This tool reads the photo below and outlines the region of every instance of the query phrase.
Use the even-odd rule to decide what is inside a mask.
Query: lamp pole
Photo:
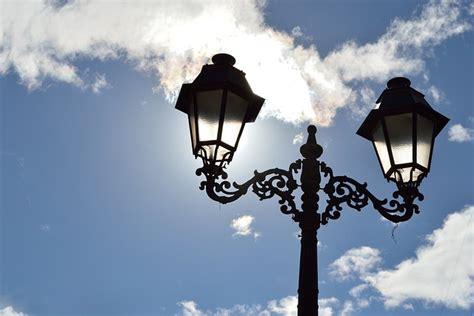
[[[302,214],[296,218],[299,222],[299,226],[301,230],[301,247],[298,294],[298,315],[318,315],[318,296],[319,292],[318,285],[317,237],[317,231],[320,225],[320,215],[317,211],[319,198],[318,194],[321,179],[320,175],[318,159],[322,153],[322,147],[316,143],[316,129],[313,125],[308,128],[308,138],[307,143],[300,147],[301,154],[304,158],[302,163],[301,186],[303,193],[301,198],[302,202]]]
[[[389,81],[386,89],[378,99],[379,107],[371,111],[357,132],[361,136],[372,141],[385,178],[396,183],[397,187],[392,200],[376,198],[367,188],[367,183],[361,183],[347,176],[335,176],[331,168],[320,160],[323,150],[316,140],[316,126],[309,125],[307,142],[300,147],[302,157],[291,164],[288,169],[273,168],[262,172],[254,171],[254,176],[241,185],[227,180],[226,166],[232,160],[245,124],[254,121],[265,99],[253,94],[245,78],[245,74],[233,67],[236,59],[226,54],[219,54],[213,57],[214,65],[206,65],[193,83],[182,85],[176,108],[188,114],[193,154],[203,159],[203,166],[195,171],[197,175],[206,177],[199,186],[212,199],[223,204],[233,202],[251,190],[262,200],[278,197],[281,212],[291,216],[301,229],[301,246],[298,293],[298,316],[318,316],[318,294],[317,231],[321,226],[339,218],[344,205],[359,211],[370,204],[385,218],[395,223],[407,221],[420,210],[415,200],[423,200],[423,196],[418,190],[419,185],[430,169],[432,152],[435,138],[447,123],[449,119],[432,109],[421,93],[410,87],[410,81],[405,78],[394,78]],[[293,192],[301,187],[301,211],[297,206]],[[325,193],[327,205],[319,211],[319,193]],[[301,172],[300,181],[296,181],[296,175]]]

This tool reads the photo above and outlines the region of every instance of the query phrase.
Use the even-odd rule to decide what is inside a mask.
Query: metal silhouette
[[[343,204],[360,211],[370,203],[384,217],[393,222],[401,222],[409,220],[414,213],[419,213],[419,206],[414,203],[415,199],[423,200],[423,196],[416,187],[406,191],[396,191],[391,201],[377,199],[367,188],[367,184],[359,182],[347,176],[334,176],[332,169],[319,159],[324,150],[316,141],[316,127],[311,125],[308,129],[308,138],[306,144],[302,145],[300,149],[303,158],[292,163],[287,170],[276,168],[262,172],[254,171],[254,176],[243,184],[232,183],[227,180],[227,174],[223,169],[216,173],[206,165],[196,171],[197,176],[204,175],[206,180],[201,182],[200,189],[205,191],[211,199],[224,204],[232,202],[249,192],[249,188],[261,200],[277,197],[280,205],[280,211],[284,214],[291,215],[293,220],[298,223],[301,230],[301,252],[298,297],[298,315],[317,315],[318,280],[317,271],[317,230],[323,225],[340,217]],[[294,191],[299,188],[303,191],[301,210],[296,205]],[[318,212],[321,193],[325,193],[327,206],[322,212]],[[296,178],[297,173],[301,173],[299,184]],[[323,179],[324,185],[320,187]]]
[[[303,158],[291,163],[288,169],[273,168],[262,172],[254,171],[254,177],[241,184],[229,181],[225,168],[232,160],[245,124],[254,121],[265,99],[253,94],[245,78],[245,74],[233,67],[236,59],[226,54],[218,54],[212,58],[214,65],[205,65],[201,73],[192,84],[183,84],[177,103],[176,108],[188,114],[193,154],[203,159],[203,167],[196,170],[196,175],[206,177],[200,184],[200,189],[205,191],[211,199],[224,204],[232,202],[251,191],[262,200],[277,197],[281,213],[291,216],[301,229],[301,245],[298,296],[298,316],[318,315],[317,231],[321,226],[339,218],[344,205],[359,211],[370,204],[385,218],[396,223],[407,221],[420,210],[415,201],[424,198],[417,188],[430,169],[434,140],[449,119],[432,109],[421,93],[410,87],[410,81],[405,78],[395,78],[389,81],[386,89],[378,99],[379,108],[371,111],[356,134],[372,141],[385,178],[396,183],[397,187],[392,200],[376,198],[367,188],[367,183],[361,183],[347,176],[335,176],[331,168],[320,159],[324,149],[316,141],[316,126],[308,126],[308,137],[306,143],[299,148]],[[294,193],[299,187],[302,191],[300,207],[296,202]],[[326,206],[319,211],[320,194],[324,194]],[[229,125],[235,129],[233,134],[229,132]]]

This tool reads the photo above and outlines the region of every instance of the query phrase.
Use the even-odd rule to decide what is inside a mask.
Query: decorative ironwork
[[[241,184],[233,182],[226,181],[228,175],[222,168],[211,166],[204,166],[196,170],[196,174],[205,176],[206,180],[201,182],[200,189],[205,190],[210,198],[224,204],[232,202],[236,200],[248,192],[250,186],[253,192],[258,196],[260,200],[269,199],[275,196],[279,197],[280,211],[285,214],[291,214],[295,215],[299,212],[295,204],[293,192],[298,186],[297,182],[292,174],[298,173],[302,165],[302,160],[297,160],[289,166],[288,170],[277,168],[267,170],[263,172],[254,171],[254,176],[249,180]],[[219,179],[224,180],[219,182]]]
[[[391,221],[397,223],[409,220],[415,213],[419,213],[419,207],[414,203],[415,199],[423,200],[423,196],[418,190],[418,183],[397,183],[398,190],[393,193],[393,199],[389,201],[385,199],[381,200],[375,197],[367,188],[367,183],[361,183],[346,176],[334,176],[331,168],[319,160],[323,150],[316,140],[316,129],[313,125],[308,130],[308,138],[306,143],[299,148],[303,158],[292,163],[287,170],[276,168],[267,170],[263,172],[254,171],[254,176],[243,184],[232,183],[226,180],[228,176],[225,170],[225,165],[216,165],[206,164],[195,171],[198,176],[204,175],[206,179],[200,183],[200,189],[205,190],[210,198],[221,203],[231,203],[247,193],[250,188],[262,200],[271,198],[275,196],[279,197],[280,211],[285,214],[291,214],[294,221],[298,223],[301,230],[301,244],[300,269],[298,295],[298,316],[318,315],[318,288],[314,286],[318,284],[317,263],[317,232],[321,225],[327,224],[329,220],[334,220],[339,218],[344,205],[359,211],[370,203],[382,216]],[[325,211],[319,212],[319,191],[324,192],[327,196]],[[294,192],[299,187],[301,191],[301,211],[296,206]],[[301,172],[299,184],[295,179],[294,175]]]
[[[392,200],[385,199],[381,200],[374,196],[367,188],[367,183],[361,183],[346,176],[334,176],[332,169],[323,162],[318,161],[314,156],[315,162],[312,170],[303,170],[302,179],[306,177],[305,173],[313,173],[312,177],[320,179],[322,175],[328,180],[323,189],[328,198],[326,207],[320,216],[313,217],[319,222],[315,224],[317,229],[321,225],[326,225],[329,220],[339,219],[344,204],[360,212],[365,207],[370,203],[383,217],[395,223],[407,221],[416,213],[420,212],[418,205],[413,202],[417,199],[421,202],[424,198],[416,186],[398,186],[398,190],[394,192]],[[206,180],[202,181],[199,188],[206,191],[207,195],[212,199],[223,204],[233,202],[248,192],[249,188],[262,200],[270,199],[275,196],[279,197],[280,211],[285,214],[292,214],[295,221],[301,222],[303,213],[296,207],[294,191],[300,186],[293,176],[303,167],[303,160],[300,159],[291,164],[287,170],[276,168],[260,172],[255,170],[252,178],[241,184],[234,182],[227,181],[227,172],[220,166],[205,165],[196,170],[196,174],[205,176]],[[320,191],[319,183],[315,183],[315,194]],[[316,216],[318,208],[316,199],[316,206],[313,211]],[[315,140],[311,139],[311,146],[317,145]]]
[[[321,164],[321,172],[329,179],[323,190],[328,195],[327,205],[321,219],[321,224],[326,225],[329,219],[335,220],[339,218],[342,210],[342,203],[358,211],[360,211],[371,202],[373,206],[382,216],[391,221],[397,223],[409,220],[415,213],[419,213],[419,209],[418,205],[414,204],[414,199],[423,200],[424,196],[418,191],[417,187],[413,186],[399,187],[399,189],[393,193],[394,200],[389,201],[386,199],[381,200],[375,197],[367,188],[367,183],[362,184],[353,179],[346,176],[334,176],[331,168],[323,162]],[[396,200],[401,197],[402,201]]]
[[[310,210],[309,213],[313,212],[314,216],[310,216],[318,222],[313,224],[317,229],[321,224],[326,225],[329,220],[339,219],[344,204],[353,209],[360,211],[370,203],[385,218],[393,222],[397,223],[409,220],[415,213],[419,213],[419,206],[413,202],[417,199],[421,201],[425,198],[418,190],[418,186],[398,186],[398,190],[393,193],[393,200],[377,199],[367,188],[367,183],[361,183],[347,176],[334,176],[332,169],[323,162],[317,160],[322,153],[322,149],[318,149],[317,154],[305,163],[315,160],[309,169],[303,169],[300,179],[312,178],[316,179],[310,200],[313,201],[314,210]],[[243,184],[227,181],[228,174],[223,167],[214,165],[206,165],[196,170],[196,174],[205,176],[206,180],[201,182],[200,189],[205,190],[210,198],[224,204],[232,202],[246,194],[250,188],[262,200],[269,199],[275,196],[279,197],[280,211],[285,214],[292,214],[294,220],[298,222],[302,221],[303,212],[297,208],[293,192],[302,185],[297,183],[294,177],[304,165],[304,161],[300,159],[291,164],[287,170],[276,168],[270,169],[263,172],[254,171],[254,176]],[[318,199],[316,194],[320,191],[319,182],[322,176],[328,180],[323,188],[323,192],[328,196],[326,208],[319,217],[318,212]],[[319,147],[314,137],[316,129],[310,131],[307,145],[302,145],[302,153],[306,153],[310,145]]]

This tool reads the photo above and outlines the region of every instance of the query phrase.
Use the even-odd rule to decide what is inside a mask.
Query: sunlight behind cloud
[[[132,1],[117,2],[76,0],[64,3],[38,0],[20,3],[7,1],[0,2],[0,75],[14,71],[19,75],[21,82],[30,89],[37,89],[46,80],[61,81],[94,91],[107,86],[103,75],[97,75],[98,80],[89,82],[82,69],[77,68],[76,63],[79,58],[104,60],[115,59],[126,60],[139,70],[156,74],[159,79],[159,87],[172,103],[175,99],[181,84],[192,80],[214,53],[227,52],[237,57],[236,67],[245,71],[253,90],[267,100],[261,112],[262,117],[274,117],[282,121],[294,123],[311,122],[324,126],[331,125],[338,109],[352,107],[361,102],[358,82],[362,80],[381,83],[396,75],[415,75],[423,72],[425,59],[434,47],[450,37],[468,31],[471,27],[466,16],[470,11],[456,0],[431,0],[410,20],[395,19],[384,34],[372,43],[360,44],[353,42],[346,42],[323,58],[319,54],[315,46],[304,47],[295,43],[295,37],[301,37],[301,31],[290,34],[276,30],[266,24],[264,18],[264,7],[260,1],[251,0],[194,2],[153,0],[136,2]],[[367,95],[367,89],[361,96]]]

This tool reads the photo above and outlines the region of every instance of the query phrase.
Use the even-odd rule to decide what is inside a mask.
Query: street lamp
[[[192,84],[183,84],[175,107],[188,114],[193,154],[203,159],[203,166],[196,171],[197,176],[204,175],[205,179],[200,185],[200,190],[205,190],[210,198],[221,203],[229,203],[247,193],[250,188],[262,200],[278,196],[281,212],[292,216],[293,220],[298,223],[301,230],[301,247],[298,298],[298,316],[318,315],[317,229],[340,216],[343,204],[359,211],[370,203],[385,218],[396,223],[409,220],[414,213],[420,213],[414,199],[423,200],[423,196],[418,190],[421,181],[429,172],[435,138],[450,119],[432,109],[421,93],[410,87],[410,80],[400,77],[391,79],[377,101],[379,107],[371,111],[357,132],[361,136],[372,141],[385,178],[396,183],[397,188],[391,201],[378,199],[367,189],[367,185],[346,176],[334,176],[331,168],[318,159],[324,151],[316,140],[316,126],[309,125],[307,142],[299,148],[303,158],[294,162],[286,169],[275,168],[260,172],[255,171],[252,178],[241,184],[228,182],[225,168],[231,161],[246,122],[254,122],[265,99],[254,94],[245,78],[245,74],[233,67],[235,59],[227,54],[219,54],[212,57],[213,65],[205,65]],[[318,212],[319,193],[321,189],[327,196],[327,204],[323,211]],[[297,207],[293,193],[299,186],[302,190],[300,211]],[[301,171],[299,184],[294,176]]]
[[[183,84],[177,101],[176,108],[188,114],[192,145],[194,155],[203,159],[205,166],[221,168],[231,161],[234,153],[237,148],[245,123],[254,122],[263,104],[264,99],[254,94],[245,78],[245,73],[233,67],[235,58],[227,54],[217,54],[212,59],[214,65],[204,65],[201,72],[192,84]]]

